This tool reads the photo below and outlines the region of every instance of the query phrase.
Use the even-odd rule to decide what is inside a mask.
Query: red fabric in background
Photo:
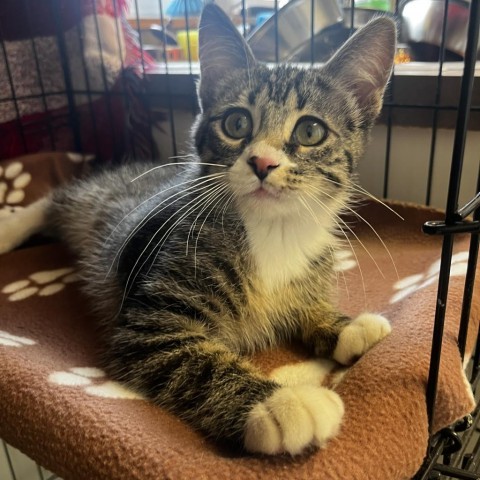
[[[111,17],[124,15],[128,9],[128,0],[102,0],[1,0],[0,5],[0,19],[2,40],[7,41],[31,38],[41,36],[52,36],[57,34],[58,30],[57,17],[59,21],[61,30],[65,31],[78,24],[82,17],[95,13],[100,14],[107,14]]]
[[[132,153],[132,143],[140,143],[140,157],[152,155],[148,120],[150,116],[144,103],[137,98],[144,88],[143,82],[139,81],[143,76],[143,69],[150,66],[152,61],[148,54],[141,52],[135,35],[125,20],[129,0],[0,0],[0,30],[2,42],[16,42],[37,37],[55,37],[59,31],[64,32],[80,24],[85,16],[95,14],[122,18],[122,26],[118,34],[123,35],[126,51],[124,68],[129,70],[122,80],[121,72],[115,84],[101,97],[82,105],[45,111],[34,111],[16,119],[0,123],[0,159],[6,159],[30,153],[45,151],[80,151],[84,153],[94,153],[98,159],[103,161],[121,157],[126,153]],[[18,56],[8,56],[8,69],[14,70],[16,62],[26,61]],[[2,92],[0,96],[4,99],[11,98],[12,92]],[[127,130],[134,123],[138,131],[134,132]],[[13,84],[13,93],[18,85]],[[130,141],[134,136],[138,141]]]
[[[75,121],[77,122],[81,148],[77,148],[74,135],[74,130],[71,125],[68,107],[51,111],[24,116],[20,119],[0,124],[0,159],[14,158],[25,152],[31,153],[45,151],[74,151],[79,150],[85,153],[94,153],[98,159],[107,160],[118,157],[125,153],[126,147],[126,110],[121,97],[112,93],[90,103],[81,105],[75,107]]]

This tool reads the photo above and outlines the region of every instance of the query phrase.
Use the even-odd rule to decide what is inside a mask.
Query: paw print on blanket
[[[9,333],[5,331],[0,330],[0,345],[12,347],[20,347],[24,346],[35,345],[37,342],[29,338],[15,335]]]
[[[25,197],[25,188],[28,186],[32,179],[31,174],[23,171],[24,167],[21,162],[16,161],[9,164],[4,167],[0,166],[0,204],[11,205],[16,205],[22,202]]]
[[[39,271],[32,274],[27,278],[16,281],[6,285],[0,291],[8,296],[8,301],[17,301],[26,299],[34,295],[43,297],[55,294],[63,290],[67,284],[77,281],[78,277],[73,268],[62,268],[54,270]]]
[[[440,260],[437,260],[423,273],[412,275],[399,280],[392,287],[397,291],[391,298],[389,303],[393,304],[402,300],[413,293],[437,282],[440,269]],[[451,277],[460,276],[465,276],[467,271],[468,251],[463,251],[453,255],[452,258],[450,274]]]
[[[334,255],[334,271],[341,272],[349,270],[357,266],[357,262],[351,250],[337,250]]]
[[[95,155],[91,154],[84,155],[79,153],[71,152],[67,152],[66,155],[67,157],[71,162],[79,164],[84,162],[88,162],[92,161],[95,157]]]
[[[89,395],[106,398],[121,399],[144,399],[141,395],[129,389],[117,382],[108,379],[105,372],[100,369],[92,367],[74,367],[66,371],[56,371],[49,375],[48,381],[54,384],[81,389]]]

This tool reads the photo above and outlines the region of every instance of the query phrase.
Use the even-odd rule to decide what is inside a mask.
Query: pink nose
[[[257,177],[262,181],[267,177],[270,172],[279,166],[279,163],[272,159],[268,157],[263,157],[251,156],[247,162],[250,166]]]

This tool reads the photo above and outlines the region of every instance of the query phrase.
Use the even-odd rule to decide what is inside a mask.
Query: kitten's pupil
[[[248,111],[241,109],[237,109],[232,111],[227,112],[224,118],[222,126],[224,133],[228,136],[234,139],[241,139],[246,137],[251,134],[252,130],[252,122],[251,117]]]

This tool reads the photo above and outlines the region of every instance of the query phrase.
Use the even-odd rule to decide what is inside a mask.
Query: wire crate
[[[126,157],[145,158],[173,161],[188,150],[188,131],[198,111],[195,88],[199,73],[197,28],[202,2],[175,0],[88,0],[69,2],[62,0],[7,0],[0,9],[0,159],[38,151],[69,150],[91,154],[101,161],[117,162]],[[404,0],[390,1],[333,1],[333,17],[317,19],[328,3],[316,0],[264,1],[243,0],[239,3],[218,0],[263,62],[295,62],[309,68],[325,61],[355,29],[379,13],[397,19],[400,37],[395,70],[385,98],[383,111],[359,172],[362,185],[374,195],[446,208],[445,221],[424,224],[425,234],[444,236],[427,398],[428,416],[433,419],[453,242],[457,233],[469,233],[471,239],[458,343],[463,357],[474,289],[480,230],[480,180],[479,169],[480,121],[480,91],[477,67],[480,8],[478,1],[431,0],[432,10],[426,11],[427,1]],[[451,478],[466,479],[480,478],[479,408],[471,416],[431,437],[425,463],[415,479]],[[289,9],[301,4],[307,19],[305,38],[288,50],[282,36]],[[480,339],[469,369],[473,391],[477,392],[480,349]],[[409,24],[415,15],[431,23],[422,35]],[[12,479],[18,479],[6,445],[2,445]],[[452,10],[461,17],[462,32],[453,32]],[[38,479],[57,478],[37,467]],[[460,46],[451,44],[454,33],[464,39]],[[14,7],[16,20],[9,17]]]

